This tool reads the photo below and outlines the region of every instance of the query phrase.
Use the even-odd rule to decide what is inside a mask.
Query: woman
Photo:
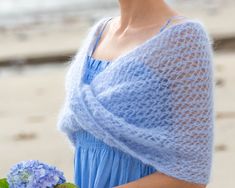
[[[58,127],[67,134],[75,149],[74,161],[75,183],[82,188],[136,188],[140,187],[149,188],[204,188],[209,181],[212,149],[213,131],[213,105],[212,94],[211,50],[207,34],[201,25],[181,15],[162,0],[119,0],[120,12],[120,17],[104,19],[97,23],[89,34],[79,54],[75,57],[68,73],[67,86],[67,95],[64,109],[61,113]],[[82,81],[80,85],[76,85],[79,78],[81,74]]]

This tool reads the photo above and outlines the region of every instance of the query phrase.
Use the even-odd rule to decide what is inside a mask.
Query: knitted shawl
[[[118,57],[96,76],[89,85],[82,82],[85,64],[88,53],[91,49],[100,30],[108,17],[104,17],[97,21],[90,29],[87,36],[82,42],[81,48],[70,61],[70,65],[65,78],[65,88],[66,96],[61,110],[58,116],[57,128],[68,136],[71,146],[76,146],[76,132],[81,129],[86,130],[105,143],[122,151],[138,159],[144,163],[155,167],[157,171],[176,178],[190,182],[201,184],[207,184],[210,180],[212,162],[214,117],[213,94],[214,85],[213,78],[213,52],[210,37],[203,23],[196,19],[188,19],[183,22],[175,24],[150,38],[127,53]]]

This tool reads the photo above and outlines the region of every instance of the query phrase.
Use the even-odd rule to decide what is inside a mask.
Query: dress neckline
[[[113,62],[108,60],[95,58],[93,56],[89,55],[88,56],[89,58],[95,61],[109,63]]]

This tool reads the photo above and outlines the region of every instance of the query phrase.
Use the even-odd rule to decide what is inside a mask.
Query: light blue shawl
[[[102,25],[108,17],[100,20],[91,28],[79,51],[73,58],[66,76],[66,98],[58,119],[58,128],[67,134],[71,143],[76,144],[76,132],[80,129],[84,129],[109,145],[129,154],[147,164],[151,165],[164,174],[186,181],[202,184],[207,184],[210,179],[212,162],[214,117],[213,94],[214,85],[213,78],[213,53],[210,38],[204,26],[200,21],[190,19],[184,22],[173,25],[159,33],[127,53],[120,56],[94,78],[89,86],[81,81],[84,71],[84,64],[88,52],[93,45]]]

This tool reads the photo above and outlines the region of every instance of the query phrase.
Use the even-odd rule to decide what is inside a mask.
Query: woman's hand
[[[155,173],[145,176],[135,181],[129,182],[129,183],[114,187],[112,188],[206,188],[206,185],[192,183],[181,180],[171,177],[159,172],[155,172]]]

